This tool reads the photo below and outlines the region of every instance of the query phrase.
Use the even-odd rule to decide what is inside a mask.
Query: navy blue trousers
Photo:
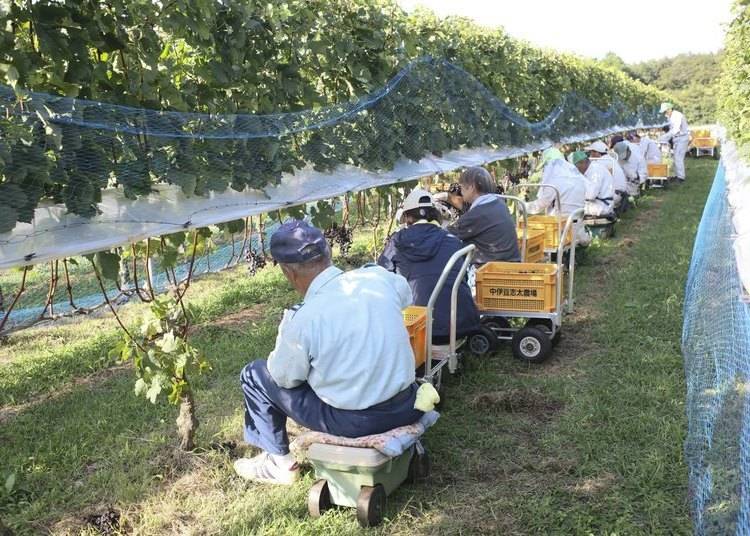
[[[292,389],[286,389],[278,386],[268,372],[266,360],[256,360],[246,365],[242,371],[240,379],[245,405],[245,420],[244,435],[245,441],[271,454],[283,455],[289,453],[286,421],[288,417],[308,429],[340,436],[353,437],[382,433],[394,428],[415,423],[424,413],[413,408],[418,386],[414,384],[389,400],[363,410],[344,410],[333,407],[320,400],[311,387],[306,383]]]

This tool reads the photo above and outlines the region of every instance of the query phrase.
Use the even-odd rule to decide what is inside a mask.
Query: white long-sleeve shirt
[[[615,161],[613,166],[613,170],[612,174],[615,191],[627,192],[627,184],[628,186],[627,178],[619,162]]]
[[[627,142],[630,149],[630,155],[628,159],[617,160],[624,172],[627,180],[627,190],[629,194],[634,196],[639,194],[639,185],[647,179],[647,166],[639,147],[635,143]]]
[[[665,137],[669,139],[689,135],[689,128],[684,114],[676,110],[673,110],[669,118],[669,126],[670,128]]]
[[[614,189],[613,178],[605,164],[599,161],[592,161],[584,175],[588,180],[588,186],[586,194],[585,214],[593,216],[603,216],[611,214],[614,209]]]
[[[631,159],[635,159],[637,163],[637,170],[639,177],[639,183],[642,184],[647,181],[648,177],[648,171],[647,162],[644,155],[640,145],[632,142],[627,142],[631,150]]]
[[[564,160],[558,159],[546,164],[543,175],[542,183],[556,187],[560,194],[560,207],[555,206],[556,202],[556,192],[551,188],[540,188],[537,198],[526,206],[529,214],[538,214],[544,212],[551,214],[570,214],[579,208],[583,208],[585,204],[587,179],[581,174],[575,166]]]
[[[662,159],[662,154],[658,144],[653,140],[647,137],[643,137],[640,141],[640,147],[643,155],[647,163],[657,164],[661,163]]]
[[[415,381],[415,363],[407,332],[403,322],[402,309],[412,304],[412,294],[406,279],[379,266],[369,266],[344,273],[337,267],[328,267],[313,280],[301,305],[285,311],[279,329],[275,347],[268,359],[268,369],[275,382],[281,387],[292,388],[306,382],[324,402],[339,409],[356,410],[368,408],[391,398]]]

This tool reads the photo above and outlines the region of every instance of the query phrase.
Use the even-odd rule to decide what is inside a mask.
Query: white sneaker
[[[240,458],[234,462],[234,468],[236,473],[241,477],[247,480],[258,482],[286,485],[291,485],[298,480],[300,471],[298,466],[295,462],[291,467],[286,468],[279,466],[268,453],[264,452],[250,459]]]

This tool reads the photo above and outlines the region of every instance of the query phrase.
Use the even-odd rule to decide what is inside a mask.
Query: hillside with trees
[[[717,101],[717,84],[720,73],[722,52],[703,54],[683,54],[673,57],[647,61],[634,64],[627,64],[616,54],[608,53],[600,63],[624,72],[630,76],[648,84],[673,94],[677,100],[685,105],[685,111],[691,124],[712,123],[716,121]]]

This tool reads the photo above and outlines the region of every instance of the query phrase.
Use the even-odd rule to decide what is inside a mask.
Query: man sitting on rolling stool
[[[346,273],[331,264],[331,253],[322,231],[302,221],[293,221],[282,224],[271,238],[270,250],[285,276],[298,293],[304,296],[304,301],[284,312],[274,349],[266,360],[253,360],[242,370],[241,379],[245,410],[244,439],[264,452],[250,459],[239,459],[233,464],[237,473],[248,480],[291,485],[298,477],[299,471],[289,450],[286,423],[288,417],[310,430],[341,436],[354,437],[380,433],[417,422],[424,413],[414,408],[417,390],[415,382],[414,358],[402,315],[402,309],[412,304],[412,294],[406,279],[373,264]]]

